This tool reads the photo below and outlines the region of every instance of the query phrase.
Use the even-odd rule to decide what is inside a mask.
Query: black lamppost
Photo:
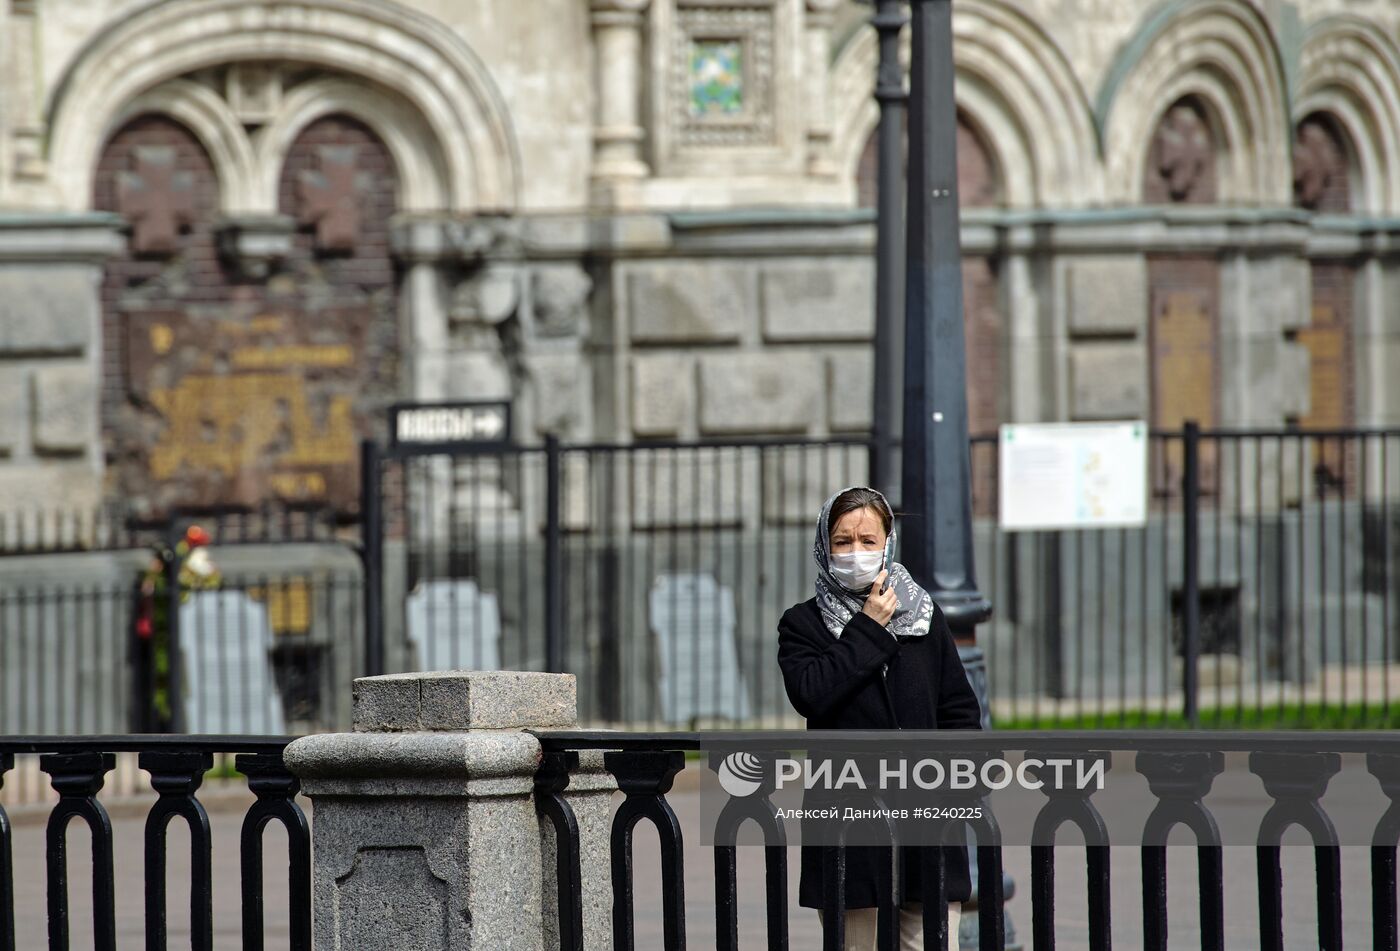
[[[909,0],[913,12],[908,161],[907,254],[905,262],[903,348],[902,562],[935,599],[946,616],[981,707],[984,729],[991,726],[985,657],[975,641],[975,627],[990,616],[992,606],[977,588],[973,547],[969,441],[957,167],[957,118],[954,84],[952,0]],[[887,168],[897,177],[903,157],[899,135],[885,127],[894,124],[880,90],[887,88],[886,66],[897,54],[896,3],[878,0],[875,28],[881,31],[881,65],[876,94],[881,104],[879,237],[876,274],[891,273],[883,257],[891,253],[884,237],[900,227],[897,193],[887,206]],[[877,367],[893,365],[890,354],[901,344],[878,318],[891,290],[883,286],[877,293]],[[1003,902],[1014,894],[1014,881],[1003,873],[999,886],[975,886],[977,900]],[[1019,947],[1009,917],[1002,933],[990,937],[1008,947]],[[880,432],[881,378],[876,379],[876,435]]]
[[[879,36],[879,55],[875,94],[881,112],[877,130],[878,186],[876,258],[876,281],[873,438],[869,482],[893,502],[899,499],[899,475],[896,469],[894,447],[899,435],[898,411],[901,395],[900,339],[902,334],[904,211],[904,121],[908,97],[899,56],[899,36],[908,20],[903,11],[903,0],[875,0],[875,13],[871,21]]]
[[[991,605],[977,588],[974,567],[958,191],[951,0],[912,0],[912,36],[904,357],[904,400],[902,502],[905,518],[902,560],[916,580],[926,587],[944,611],[988,721],[983,653],[975,644],[975,627],[990,615]]]

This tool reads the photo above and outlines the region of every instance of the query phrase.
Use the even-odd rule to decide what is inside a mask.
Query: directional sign
[[[1004,531],[1092,528],[1113,526],[1140,527],[1147,521],[1147,424],[1140,421],[1125,422],[1003,425],[1000,430],[1000,522]]]
[[[390,429],[392,444],[398,447],[437,447],[468,444],[504,444],[510,441],[510,404],[503,402],[461,402],[463,403],[399,404],[390,409]]]

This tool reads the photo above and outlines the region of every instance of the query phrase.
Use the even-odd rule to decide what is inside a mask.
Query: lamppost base
[[[978,591],[956,590],[952,591],[936,590],[931,592],[931,596],[943,612],[954,635],[961,642],[973,640],[975,627],[989,618],[992,612],[992,604]]]
[[[960,949],[973,949],[979,947],[979,915],[976,884],[976,865],[974,861],[970,865],[973,877],[973,899],[964,903],[958,932],[955,943],[950,943],[950,948],[954,951]],[[1023,947],[1009,914],[1003,916],[1005,943],[1000,951],[1022,951]],[[1015,894],[1015,884],[1010,874],[1003,872],[1003,900],[1008,903]]]

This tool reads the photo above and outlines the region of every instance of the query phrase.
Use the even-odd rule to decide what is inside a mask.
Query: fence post
[[[576,681],[572,675],[513,671],[453,671],[361,678],[354,682],[354,733],[308,735],[287,746],[284,760],[316,807],[313,834],[314,947],[319,951],[347,948],[411,948],[432,951],[544,951],[558,947],[555,833],[536,815],[535,780],[542,747],[530,729],[573,729],[577,724]],[[584,947],[606,949],[611,895],[607,874],[610,801],[616,785],[596,753],[571,775],[564,796],[576,814],[583,869],[582,919]]]
[[[173,734],[186,732],[186,720],[183,707],[183,666],[180,625],[181,589],[180,571],[181,563],[178,546],[180,540],[177,520],[172,515],[166,531],[166,550],[163,566],[166,583],[167,662],[166,667],[167,682],[166,688],[170,714],[167,727]]]
[[[1200,430],[1197,421],[1189,420],[1184,423],[1182,485],[1183,507],[1183,712],[1188,725],[1194,728],[1199,725],[1198,702],[1200,637],[1199,622],[1200,583],[1199,574],[1199,452]]]
[[[364,660],[367,676],[385,673],[383,597],[383,560],[382,451],[374,440],[366,439],[361,443],[361,498],[360,503],[363,579],[363,600],[365,633]]]
[[[546,438],[546,496],[545,557],[545,636],[546,670],[557,673],[564,671],[563,642],[563,568],[562,564],[560,498],[562,489],[560,444],[557,435],[550,434]]]
[[[154,598],[152,602],[151,629],[145,637],[140,634],[136,626],[146,608],[142,579],[134,583],[131,596],[132,614],[132,626],[130,632],[128,657],[131,682],[131,692],[128,714],[132,732],[143,733],[153,733],[158,732],[154,695],[154,652],[153,648],[154,628]]]

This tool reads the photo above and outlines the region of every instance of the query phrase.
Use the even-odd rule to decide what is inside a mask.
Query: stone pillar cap
[[[353,683],[353,729],[357,732],[429,732],[489,729],[572,728],[577,725],[577,692],[575,675],[567,674],[518,671],[455,670],[409,673],[360,678]]]

